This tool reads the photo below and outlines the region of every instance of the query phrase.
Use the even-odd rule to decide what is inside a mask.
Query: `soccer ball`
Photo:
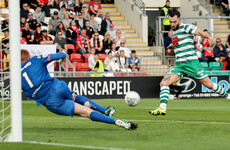
[[[130,106],[134,106],[133,107],[139,104],[141,99],[140,98],[140,97],[138,93],[134,91],[129,91],[131,92],[126,93],[125,100],[126,104]]]

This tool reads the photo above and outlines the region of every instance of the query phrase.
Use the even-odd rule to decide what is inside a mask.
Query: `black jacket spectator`
[[[223,48],[222,52],[219,47],[216,45],[213,50],[214,51],[214,55],[215,57],[219,57],[224,56],[222,57],[227,57],[227,52],[226,47],[222,44],[221,44]]]
[[[93,34],[94,34],[94,31],[92,27],[86,28],[86,25],[84,28],[86,31],[86,35],[88,35],[89,39],[91,39]]]
[[[33,20],[27,20],[28,24],[29,22],[30,28],[30,29],[35,30],[36,30],[37,23],[36,19],[31,19]]]
[[[78,35],[70,26],[66,32],[66,36],[67,42],[68,44],[72,44],[76,45],[76,39]]]
[[[109,23],[110,21],[109,25],[106,20],[107,19],[104,19],[101,24],[101,34],[103,35],[107,32],[107,28],[112,22],[109,18]]]
[[[23,7],[20,11],[20,18],[23,17],[25,17],[27,20],[28,16],[28,12],[29,13],[28,9],[28,5],[29,4],[25,3],[24,2]]]
[[[103,44],[102,52],[105,52],[106,49],[109,49],[110,50],[112,45],[112,41],[110,40],[106,40],[104,39],[102,40]]]

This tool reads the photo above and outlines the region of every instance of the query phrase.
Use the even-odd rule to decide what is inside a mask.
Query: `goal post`
[[[22,107],[21,80],[21,62],[20,41],[20,1],[18,0],[9,0],[9,25],[10,45],[10,87],[11,101],[10,99],[11,107],[11,133],[9,139],[8,137],[8,141],[13,142],[22,142]]]

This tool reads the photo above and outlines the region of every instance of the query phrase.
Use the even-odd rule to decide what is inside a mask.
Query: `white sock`
[[[167,105],[166,103],[161,103],[159,107],[162,109],[166,109]]]

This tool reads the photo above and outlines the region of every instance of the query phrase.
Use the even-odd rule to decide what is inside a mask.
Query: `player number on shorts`
[[[22,75],[24,75],[22,76],[26,78],[25,79],[29,85],[31,89],[33,86],[34,86],[27,74],[25,71]]]

